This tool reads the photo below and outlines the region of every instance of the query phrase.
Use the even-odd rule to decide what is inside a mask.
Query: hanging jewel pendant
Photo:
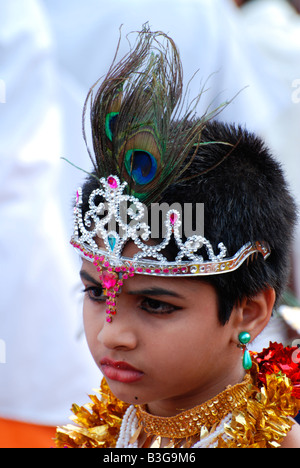
[[[250,370],[252,366],[252,360],[249,352],[246,348],[243,357],[243,366],[245,370]]]
[[[251,338],[250,334],[247,332],[241,332],[238,337],[240,343],[239,346],[240,347],[243,349],[244,349],[243,362],[243,368],[246,370],[250,370],[252,366],[252,361],[251,356],[248,350],[246,345],[250,342]]]

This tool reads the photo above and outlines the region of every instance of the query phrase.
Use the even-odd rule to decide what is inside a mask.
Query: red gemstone
[[[176,213],[172,213],[170,216],[170,221],[173,226],[178,218],[178,215]]]
[[[103,281],[103,285],[106,289],[110,289],[112,288],[116,285],[117,281],[115,275],[105,272],[103,272],[103,278],[102,283]]]
[[[113,188],[114,189],[118,187],[118,184],[115,178],[111,176],[107,178],[109,179],[107,180],[110,187],[111,188]]]

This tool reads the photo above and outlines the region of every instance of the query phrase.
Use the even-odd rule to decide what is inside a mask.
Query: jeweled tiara
[[[144,217],[145,207],[138,199],[131,195],[123,194],[127,183],[121,182],[117,176],[111,175],[107,178],[100,178],[100,187],[92,191],[88,199],[89,209],[83,217],[82,208],[82,191],[78,188],[74,213],[74,232],[71,242],[85,258],[91,261],[95,260],[107,268],[113,268],[117,271],[147,275],[164,276],[200,276],[222,274],[236,270],[250,256],[256,253],[261,253],[266,260],[270,253],[269,246],[264,242],[250,242],[241,247],[233,257],[226,257],[227,249],[221,241],[218,245],[219,252],[215,255],[211,243],[204,236],[194,235],[183,241],[179,232],[181,221],[179,211],[172,209],[167,212],[165,221],[166,235],[162,242],[152,245],[146,242],[151,238],[151,230],[148,224],[141,221]],[[172,238],[175,240],[178,250],[175,260],[171,262],[163,255]],[[122,255],[125,246],[130,240],[137,246],[137,251],[131,259]],[[126,214],[130,222],[126,223],[120,212],[120,207],[124,205],[130,203]],[[207,260],[197,253],[203,246],[206,250]],[[111,224],[115,225],[117,229],[113,230],[108,229]],[[102,240],[103,248],[97,243],[97,238]]]

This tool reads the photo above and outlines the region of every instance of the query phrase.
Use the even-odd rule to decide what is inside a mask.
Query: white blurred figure
[[[91,361],[85,341],[77,337],[81,325],[80,302],[77,293],[77,272],[78,264],[74,262],[71,249],[67,248],[67,236],[58,201],[59,158],[62,152],[61,137],[61,114],[56,95],[56,78],[49,30],[39,3],[34,0],[15,0],[11,2],[0,0],[0,77],[3,83],[0,110],[0,253],[0,339],[5,345],[5,355],[0,364],[0,446],[51,446],[52,442],[48,435],[54,433],[54,427],[61,421],[66,421],[72,401],[86,401],[86,391],[100,382],[99,373]],[[32,441],[29,434],[35,434]]]
[[[273,99],[277,101],[279,105],[276,112],[271,114],[261,127],[260,132],[283,165],[290,183],[292,191],[300,207],[300,111],[300,14],[300,1],[276,0],[234,0],[240,7],[240,21],[246,38],[259,52],[264,59],[264,66],[261,72],[264,80],[264,70],[268,69],[276,86],[274,90]],[[300,336],[299,329],[295,324],[299,322],[299,308],[291,307],[282,307],[273,318],[268,326],[254,344],[255,350],[259,350],[263,347],[268,345],[270,340],[283,342],[284,344],[289,345]],[[293,263],[293,278],[292,284],[293,292],[298,300],[300,299],[300,227],[298,223],[294,244]]]
[[[246,39],[259,51],[264,60],[264,67],[262,71],[262,79],[264,79],[263,70],[267,68],[277,86],[272,98],[280,104],[275,113],[271,114],[269,118],[261,128],[261,133],[275,154],[281,161],[289,179],[292,191],[300,207],[300,174],[299,170],[300,156],[299,150],[300,146],[300,22],[300,15],[296,12],[300,2],[291,2],[287,0],[249,0],[245,2],[236,1],[243,4],[240,10],[240,19]],[[295,241],[294,264],[294,291],[300,300],[300,229],[299,224]]]

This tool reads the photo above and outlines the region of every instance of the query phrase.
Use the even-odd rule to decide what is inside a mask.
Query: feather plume
[[[195,109],[201,94],[186,108],[184,116],[181,115],[185,104],[183,93],[183,77],[180,57],[174,41],[163,32],[153,32],[145,25],[143,30],[139,32],[133,49],[122,59],[116,63],[116,56],[107,74],[99,86],[99,80],[90,90],[84,105],[83,118],[83,134],[97,177],[106,177],[112,174],[118,175],[121,180],[126,180],[128,184],[128,193],[133,194],[146,204],[159,200],[160,195],[167,186],[180,178],[192,160],[191,154],[196,153],[201,143],[201,132],[207,121],[212,118],[220,111],[220,107],[214,111],[203,115],[201,119],[195,117]],[[91,132],[94,154],[88,148],[85,126],[85,119],[89,101],[90,109]]]

